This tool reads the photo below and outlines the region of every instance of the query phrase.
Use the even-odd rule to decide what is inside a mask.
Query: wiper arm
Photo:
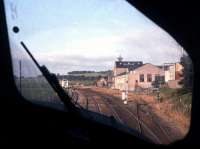
[[[67,108],[67,110],[72,111],[70,112],[74,112],[77,109],[71,101],[69,96],[68,95],[63,89],[60,85],[58,80],[55,74],[49,72],[49,71],[46,66],[40,66],[39,64],[33,56],[26,46],[22,41],[21,43],[22,47],[23,47],[34,62],[38,68],[42,73],[45,78],[46,78],[48,82],[52,87],[58,95],[61,100]]]

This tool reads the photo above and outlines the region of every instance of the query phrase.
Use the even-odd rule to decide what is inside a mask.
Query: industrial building
[[[137,87],[144,88],[152,88],[152,82],[156,81],[157,80],[162,80],[171,88],[180,88],[181,86],[178,82],[182,79],[182,75],[183,67],[180,63],[166,63],[162,66],[157,66],[149,63],[143,64],[143,62],[141,61],[122,61],[122,57],[118,57],[118,61],[115,62],[113,70],[113,81],[112,88],[121,90],[125,90],[134,91]]]

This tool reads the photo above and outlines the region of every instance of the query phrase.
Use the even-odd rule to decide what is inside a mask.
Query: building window
[[[144,74],[140,74],[140,82],[144,82]]]
[[[147,82],[152,82],[152,75],[151,74],[147,74]]]
[[[165,76],[155,75],[155,81],[162,84],[165,82]]]

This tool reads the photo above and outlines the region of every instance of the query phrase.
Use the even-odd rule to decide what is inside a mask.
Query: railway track
[[[157,127],[155,128],[154,126],[154,132],[155,134],[159,134],[160,133],[164,135],[159,136],[160,141],[161,140],[165,140],[165,143],[169,143],[170,142],[170,138],[169,135],[165,129],[163,125],[162,127],[160,123],[159,125],[159,121],[161,121],[155,116],[156,115],[152,113],[148,106],[148,104],[140,103],[133,103],[137,105],[137,113],[138,117],[141,117],[142,114],[143,117],[145,117],[143,116],[148,117],[148,122],[146,118],[146,121],[145,120],[145,118],[140,118],[141,119],[145,122],[144,123],[147,123],[145,124],[150,123],[147,125],[151,125],[149,126],[153,125],[151,123]],[[132,111],[132,109],[131,108],[127,106],[127,110]],[[144,107],[145,105],[148,109],[149,110],[145,109],[141,107]]]
[[[102,111],[100,106],[98,102],[97,102],[95,98],[93,98],[94,103],[98,112],[101,113],[102,113]]]
[[[118,116],[121,120],[119,121],[121,122],[128,125],[130,127],[136,129],[141,133],[151,139],[155,142],[159,144],[166,144],[170,142],[170,140],[169,136],[166,132],[164,128],[156,121],[154,115],[149,111],[145,111],[138,103],[134,103],[136,104],[136,112],[133,111],[133,107],[132,109],[126,105],[123,104],[123,102],[115,97],[113,97],[109,95],[103,94],[96,92],[94,92],[94,94],[100,96],[103,101],[107,102],[108,107],[114,109],[116,112]],[[146,115],[146,119],[144,116],[144,110],[147,114],[148,112],[148,118]],[[111,105],[116,105],[114,106],[109,106]],[[137,127],[136,124],[133,123],[137,123]]]
[[[86,98],[86,104],[87,102],[86,106],[87,104],[86,108],[87,110],[91,110],[99,113],[102,113],[101,110],[99,103],[96,101],[96,99],[89,96],[84,97]],[[93,108],[93,104],[95,107],[96,108]]]
[[[105,95],[101,95],[102,97],[102,99],[106,100],[110,103],[108,104],[113,104],[114,101],[118,106],[115,107],[118,112],[120,116],[120,117],[124,117],[123,123],[124,123],[130,127],[134,129],[136,129],[142,134],[146,136],[152,140],[153,141],[160,144],[162,143],[160,139],[157,135],[157,134],[154,133],[150,127],[149,129],[149,126],[139,118],[141,116],[135,114],[124,106],[123,103],[119,103],[121,104],[115,102],[115,100],[109,98],[112,98]],[[143,133],[143,131],[145,132],[146,130],[146,133]],[[129,119],[126,119],[127,118]]]
[[[113,114],[110,115],[113,115],[119,122],[124,123],[124,122],[120,117],[118,113],[112,105],[107,102],[108,101],[103,100],[103,101],[108,108],[110,109]]]
[[[118,114],[111,104],[110,104],[106,101],[105,101],[100,98],[97,99],[97,95],[96,97],[95,95],[90,93],[91,92],[84,92],[85,99],[87,104],[86,104],[85,108],[88,110],[92,110],[92,111],[100,113],[105,115],[106,111],[105,110],[105,104],[106,106],[106,107],[110,114],[108,115],[111,115],[115,117],[119,122],[123,123],[123,122]],[[96,108],[95,109],[88,105],[95,105]],[[101,104],[100,102],[101,100]],[[104,109],[103,107],[104,105]]]
[[[163,127],[158,123],[156,118],[155,117],[150,111],[150,110],[146,111],[139,103],[131,103],[132,105],[131,106],[127,105],[124,105],[123,102],[116,97],[105,94],[99,93],[101,92],[94,91],[90,89],[85,89],[80,92],[84,95],[86,102],[85,108],[89,110],[103,114],[105,114],[105,107],[106,107],[110,114],[108,115],[111,115],[115,117],[118,121],[134,129],[136,129],[142,134],[146,136],[154,142],[160,144],[166,144],[170,143],[170,139],[169,136]],[[135,107],[132,106],[135,104]]]

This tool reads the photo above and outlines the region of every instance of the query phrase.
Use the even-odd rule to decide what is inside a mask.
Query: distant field
[[[21,90],[20,87],[19,83],[20,85],[19,79],[15,79],[17,87],[21,93],[27,100],[36,101],[43,101],[55,103],[60,103],[60,101],[56,93],[48,83],[43,77],[37,77],[33,78],[22,78],[21,81]]]
[[[106,71],[101,71],[97,72],[93,71],[76,71],[68,72],[68,75],[65,75],[57,76],[61,79],[65,79],[69,80],[69,85],[71,85],[82,84],[87,86],[90,85],[94,85],[95,81],[101,76],[102,77],[108,76],[111,72],[110,70]]]
[[[102,76],[106,76],[110,73],[112,72],[109,70],[107,71],[101,71],[97,72],[89,71],[77,71],[69,72],[68,75],[79,76],[94,77]]]
[[[76,74],[71,74],[69,75],[77,76],[81,76],[92,77],[105,76],[107,75],[107,73],[103,73],[93,72],[95,73],[90,73]]]
[[[93,80],[71,80],[70,82],[69,80],[69,85],[83,84],[83,85],[87,86],[94,85],[95,81]]]

